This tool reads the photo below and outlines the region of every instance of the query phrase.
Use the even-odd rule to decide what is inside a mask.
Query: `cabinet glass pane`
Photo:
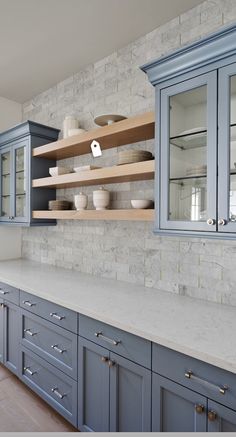
[[[26,214],[26,180],[25,165],[26,159],[25,155],[26,151],[26,149],[24,146],[17,149],[16,148],[15,155],[15,197],[16,195],[15,202],[15,216],[18,217],[24,217]]]
[[[169,132],[170,136],[169,141],[170,165],[169,170],[169,220],[180,221],[206,221],[207,197],[207,86],[206,85],[171,96],[169,100],[170,122]]]
[[[6,153],[1,154],[1,216],[10,216],[10,152],[6,152]]]
[[[231,91],[231,100],[230,105],[231,109],[230,114],[230,190],[229,197],[230,195],[229,202],[230,208],[229,217],[231,221],[236,221],[236,76],[232,76],[231,79],[230,89]]]

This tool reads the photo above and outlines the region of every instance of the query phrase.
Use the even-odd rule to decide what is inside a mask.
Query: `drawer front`
[[[24,310],[21,310],[21,343],[26,347],[31,350],[68,375],[77,380],[77,335],[55,325],[47,321]]]
[[[48,363],[47,363],[39,357],[23,347],[21,353],[21,379],[34,391],[53,407],[57,411],[70,422],[77,427],[77,382],[67,376]]]
[[[153,360],[152,365],[153,371],[174,381],[201,394],[219,402],[231,408],[235,409],[236,403],[236,375],[201,361],[180,353],[174,351],[159,345],[153,344]]]
[[[20,298],[20,294],[19,289],[16,288],[6,284],[2,282],[0,282],[0,297],[7,301],[8,301],[17,305],[19,305]]]
[[[53,323],[66,329],[72,332],[77,333],[77,317],[78,319],[77,313],[73,311],[53,303],[46,300],[30,294],[20,290],[20,306],[25,309],[26,309],[34,314],[38,315]]]
[[[151,342],[111,326],[104,323],[80,314],[79,317],[79,328],[81,336],[98,344],[104,347],[149,369],[151,368]]]

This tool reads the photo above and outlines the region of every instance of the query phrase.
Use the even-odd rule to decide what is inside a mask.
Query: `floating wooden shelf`
[[[150,112],[144,114],[129,118],[119,122],[114,123],[114,124],[102,127],[71,137],[54,142],[38,147],[33,150],[33,156],[59,160],[75,156],[91,153],[90,145],[93,140],[99,141],[103,150],[123,145],[129,144],[154,138],[155,117],[154,112]]]
[[[66,188],[102,184],[110,184],[120,182],[125,182],[143,180],[149,180],[154,178],[154,174],[155,160],[150,161],[145,161],[131,164],[127,164],[119,166],[115,166],[87,171],[82,171],[78,173],[73,173],[52,177],[42,178],[33,180],[32,185],[34,188],[43,187]]]
[[[104,210],[100,211],[96,210],[90,210],[78,211],[74,210],[54,211],[33,211],[32,216],[36,219],[54,219],[61,220],[59,219],[68,220],[113,220],[136,221],[154,221],[154,209],[124,209],[122,210]]]

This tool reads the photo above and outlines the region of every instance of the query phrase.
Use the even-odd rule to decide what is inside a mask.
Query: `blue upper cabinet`
[[[236,44],[236,26],[234,25],[212,35],[142,67],[155,87],[156,99],[156,174],[155,188],[156,206],[155,232],[168,235],[179,234],[197,236],[235,238],[236,232]]]
[[[59,130],[29,121],[28,121],[0,134],[0,224],[31,225],[53,223],[45,220],[36,220],[32,218],[32,210],[48,209],[48,201],[55,199],[55,190],[49,189],[36,188],[32,191],[32,179],[48,176],[50,167],[55,165],[55,161],[46,160],[32,157],[32,149],[38,146],[57,140],[59,132]]]

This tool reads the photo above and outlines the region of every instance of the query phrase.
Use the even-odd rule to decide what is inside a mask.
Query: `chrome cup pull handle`
[[[106,342],[115,346],[116,346],[122,342],[119,340],[110,339],[110,338],[103,335],[102,332],[95,332],[94,335],[98,338],[100,338]]]
[[[66,316],[61,316],[54,312],[51,312],[50,315],[51,317],[55,318],[55,319],[60,321],[66,318],[64,317]]]
[[[210,388],[214,390],[217,390],[220,394],[225,395],[228,389],[230,388],[226,385],[216,385],[206,380],[195,375],[194,374],[190,369],[189,371],[185,372],[185,377],[193,380],[200,384]]]
[[[66,395],[67,394],[62,394],[59,392],[57,387],[52,388],[51,390],[59,399],[63,399]]]

